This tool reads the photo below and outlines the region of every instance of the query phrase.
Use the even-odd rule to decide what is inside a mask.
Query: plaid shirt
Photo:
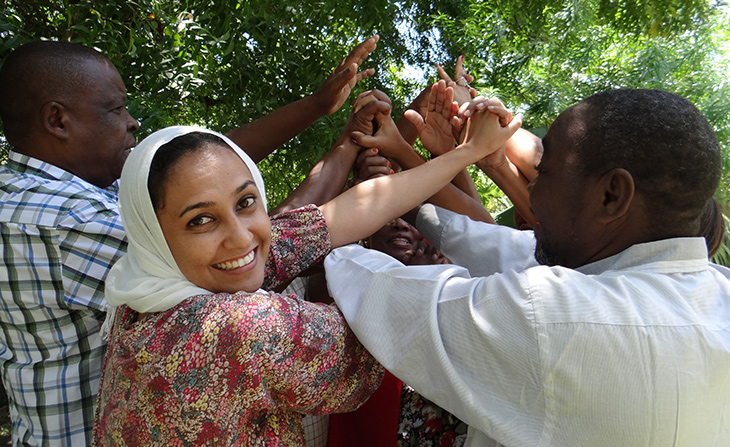
[[[2,378],[9,395],[13,444],[82,446],[90,444],[96,400],[105,347],[99,333],[105,314],[104,281],[110,267],[126,250],[126,241],[117,205],[117,183],[103,190],[57,167],[11,151],[6,165],[0,167],[0,245],[3,266],[0,270],[0,327],[0,360],[2,364]]]

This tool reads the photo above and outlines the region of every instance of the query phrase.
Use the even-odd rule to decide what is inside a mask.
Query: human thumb
[[[421,114],[414,110],[410,109],[404,112],[404,116],[410,123],[414,125],[420,134],[424,127],[425,127],[425,123],[424,119]]]

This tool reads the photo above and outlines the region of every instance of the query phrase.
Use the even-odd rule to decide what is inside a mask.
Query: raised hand
[[[353,103],[352,110],[352,115],[360,111],[360,109],[370,102],[378,100],[385,102],[392,105],[390,98],[385,93],[377,89],[373,89],[360,93]]]
[[[399,163],[413,151],[413,147],[404,140],[390,114],[388,110],[388,113],[376,113],[375,118],[377,129],[374,135],[369,135],[360,131],[351,132],[351,138],[357,145],[368,148],[378,148],[382,155]],[[361,113],[371,104],[367,104],[359,113]]]
[[[457,58],[456,66],[453,81],[443,68],[441,64],[437,64],[437,70],[440,77],[446,82],[446,86],[454,89],[454,100],[460,105],[468,102],[477,95],[477,91],[468,84],[474,80],[474,77],[466,72],[463,66],[464,58],[466,58],[462,55]]]
[[[482,96],[478,96],[471,100],[471,101],[460,106],[456,117],[452,121],[452,132],[458,142],[462,142],[465,136],[464,132],[470,116],[479,111],[488,110],[500,117],[500,124],[504,127],[510,123],[513,117],[510,111],[506,109],[502,102],[496,98],[486,98]]]
[[[340,137],[340,142],[350,139],[352,132],[358,132],[367,135],[372,135],[374,132],[374,123],[377,114],[389,114],[391,110],[391,104],[390,100],[386,94],[378,90],[371,90],[362,93],[357,97],[353,105],[353,109],[343,130]]]
[[[495,103],[502,104],[497,100],[493,100],[492,105],[485,105],[481,107],[477,107],[477,112],[470,116],[466,125],[464,142],[460,144],[458,148],[474,151],[481,158],[485,157],[503,148],[507,140],[520,128],[522,121],[522,115],[518,115],[512,119],[510,112]],[[506,126],[501,125],[509,115],[510,121]]]
[[[446,82],[442,80],[432,85],[425,119],[420,114],[413,110],[407,110],[404,115],[418,130],[422,143],[427,150],[435,155],[440,155],[454,148],[454,137],[452,131],[452,122],[458,110],[456,104],[453,103],[453,89],[446,86]]]
[[[500,124],[504,127],[510,123],[512,119],[512,114],[498,98],[486,98],[482,96],[479,96],[460,106],[458,115],[464,122],[477,111],[488,109],[499,116],[500,120]]]
[[[352,177],[348,183],[348,188],[370,179],[392,174],[394,173],[390,162],[384,157],[380,155],[378,148],[368,148],[360,151],[352,167]]]
[[[495,169],[501,166],[501,165],[510,164],[506,154],[507,146],[507,142],[501,146],[497,150],[481,159],[477,164],[483,171],[488,167]],[[512,121],[513,117],[510,111],[503,107],[502,103],[499,100],[493,99],[491,105],[482,106],[479,110],[486,110],[480,113],[490,112],[498,116],[500,125],[503,127],[507,126]],[[516,132],[515,135],[511,136],[508,141],[515,140],[519,132]],[[488,104],[488,102],[484,102],[483,104]],[[497,103],[500,105],[495,105]]]
[[[355,84],[365,78],[374,74],[374,69],[371,68],[358,72],[359,67],[362,63],[376,47],[379,36],[374,35],[361,43],[351,51],[349,55],[337,66],[320,87],[313,95],[324,114],[330,114],[340,109],[347,99]]]

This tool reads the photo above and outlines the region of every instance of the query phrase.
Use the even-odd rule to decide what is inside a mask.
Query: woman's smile
[[[199,287],[215,293],[253,292],[259,289],[264,279],[265,263],[271,239],[271,224],[260,194],[246,165],[233,151],[220,145],[208,144],[197,151],[183,156],[171,169],[164,185],[164,206],[155,212],[171,252],[180,270],[188,280]]]
[[[255,251],[253,250],[243,257],[236,259],[230,260],[217,264],[213,265],[214,268],[221,270],[228,271],[240,269],[241,267],[248,266],[255,260]]]

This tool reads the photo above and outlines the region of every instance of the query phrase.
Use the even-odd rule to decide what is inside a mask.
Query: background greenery
[[[730,9],[726,1],[692,0],[496,0],[423,1],[347,0],[294,1],[184,0],[114,0],[103,2],[88,0],[5,0],[0,9],[0,63],[14,47],[35,39],[71,40],[98,48],[115,63],[125,81],[130,98],[129,111],[142,122],[138,138],[162,126],[174,124],[198,124],[225,132],[314,91],[354,45],[376,32],[382,36],[377,50],[363,66],[376,68],[376,74],[358,89],[379,88],[392,96],[395,115],[399,116],[410,100],[436,76],[435,64],[442,62],[451,73],[457,56],[465,55],[469,72],[476,76],[475,86],[484,94],[499,96],[506,104],[526,114],[525,126],[541,136],[560,111],[596,91],[620,87],[662,88],[688,97],[703,111],[715,127],[724,150],[724,178],[717,195],[727,212],[730,199],[730,101],[727,68],[730,64]],[[279,202],[301,181],[311,167],[329,148],[348,115],[348,108],[322,119],[261,163],[272,205]],[[509,205],[500,191],[478,172],[472,172],[487,207],[498,212]]]

